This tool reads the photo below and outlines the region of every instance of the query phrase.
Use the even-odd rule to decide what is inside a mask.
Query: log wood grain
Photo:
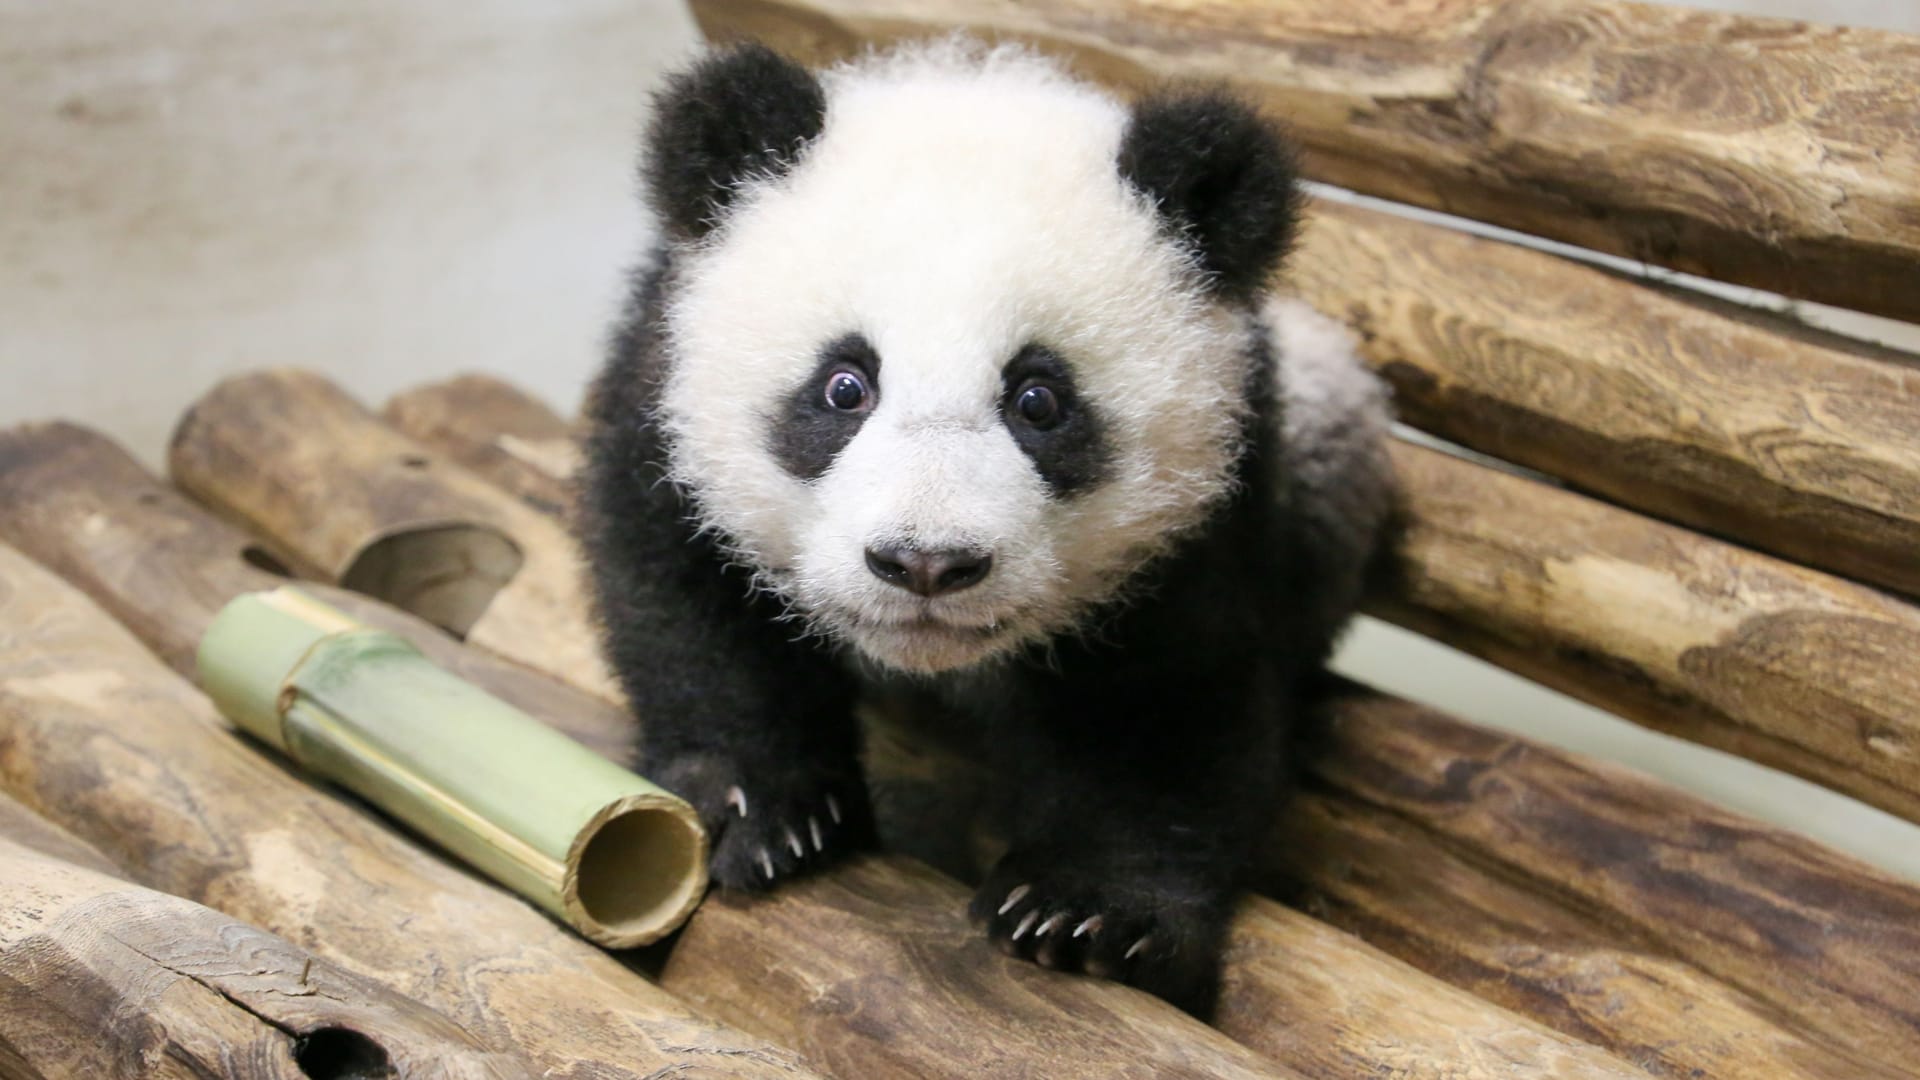
[[[589,625],[554,614],[578,612],[583,606],[579,567],[563,527],[387,426],[338,388],[319,376],[295,371],[266,371],[228,379],[199,399],[179,424],[169,449],[169,468],[175,484],[266,538],[300,537],[299,544],[281,543],[298,557],[297,567],[332,582],[366,577],[384,598],[462,633],[466,640],[615,701],[620,698]],[[500,628],[531,620],[553,628],[533,639]],[[438,562],[424,576],[414,577],[406,563],[430,552]],[[334,483],[341,474],[359,478],[354,484]]]
[[[1849,577],[1920,596],[1920,361],[1811,333],[1748,311],[1713,306],[1543,253],[1363,209],[1320,200],[1315,205],[1288,274],[1311,303],[1355,329],[1367,358],[1391,381],[1400,418],[1457,443],[1554,475],[1608,499]],[[1910,280],[1920,296],[1920,268]]]
[[[579,450],[573,428],[549,407],[499,378],[471,373],[405,390],[389,399],[380,415],[393,427],[511,493],[539,511],[562,518],[568,510],[565,504],[553,502],[552,476],[570,477],[576,472]]]
[[[1920,664],[1920,609],[1867,588],[1633,514],[1587,497],[1402,442],[1393,455],[1407,495],[1410,522],[1401,557],[1404,592],[1374,602],[1375,612],[1648,726],[1794,773],[1920,822]]]
[[[274,571],[265,541],[218,517],[151,475],[121,447],[99,433],[64,422],[28,423],[0,431],[0,538],[86,592],[180,674],[195,678],[195,650],[208,624],[226,603],[244,592],[275,588],[287,580]],[[301,587],[359,620],[405,637],[437,664],[511,702],[610,759],[630,765],[638,727],[628,710],[488,651],[464,646],[427,621],[363,595],[310,580]]]
[[[99,855],[5,796],[0,796],[0,1075],[49,1078],[220,1077],[282,1080],[380,1073],[397,1078],[532,1079],[532,1070],[514,1055],[487,1049],[444,1017],[380,984],[320,959],[272,935],[200,905],[122,881]],[[48,848],[80,851],[81,864],[56,857]]]
[[[1603,0],[1276,0],[1256,6],[1232,0],[695,0],[692,9],[709,38],[754,37],[814,61],[845,57],[866,44],[958,29],[1031,43],[1072,58],[1086,74],[1132,89],[1170,79],[1228,80],[1287,122],[1305,147],[1308,175],[1349,188],[1693,273],[1900,318],[1920,318],[1920,107],[1920,37]]]
[[[0,837],[23,849],[78,868],[114,877],[123,876],[117,866],[96,848],[34,812],[10,796],[0,792]]]
[[[0,435],[0,539],[25,538],[60,571],[73,574],[108,609],[140,616],[129,622],[164,652],[189,657],[199,631],[233,592],[260,585],[238,556],[247,538],[174,492],[161,488],[124,451],[100,436],[66,424],[32,424]],[[1159,1002],[1109,984],[1094,993],[1112,1000],[1095,1013],[1073,1020],[1074,982],[992,956],[987,966],[1008,971],[985,976],[932,968],[921,972],[939,991],[924,995],[926,1031],[835,1032],[849,1017],[823,1013],[810,1031],[851,1077],[974,1075],[980,1030],[996,1030],[1003,1060],[1020,1065],[1010,1076],[1135,1075],[1266,1076],[1282,1074]],[[734,1011],[785,1046],[789,1030],[758,1014],[803,1009],[812,998],[772,999],[763,985],[768,954],[754,920],[712,918],[703,910],[694,921],[719,927],[683,935],[675,949],[677,972],[695,980],[725,971],[757,988],[744,999],[746,1007],[708,997],[698,1003],[713,1013]],[[598,730],[625,717],[624,709],[524,670],[504,680],[497,673],[506,663],[441,636],[436,654],[464,658],[464,669],[505,699],[563,728]],[[788,942],[778,963],[819,980],[849,966],[863,971],[897,955],[884,924],[869,924],[834,935],[811,934]],[[958,922],[966,899],[956,885],[945,889],[905,888],[899,920]],[[817,920],[847,922],[839,910],[801,904]],[[354,595],[317,584],[315,591],[332,602]],[[911,864],[891,859],[892,871],[913,880]],[[382,606],[359,597],[356,615]],[[565,713],[577,708],[593,718],[584,722]],[[1065,997],[1041,1011],[1029,1004]],[[980,1016],[979,1026],[955,1017]],[[1037,976],[1038,988],[1022,985]]]
[[[1315,767],[1316,781],[1337,798],[1313,800],[1288,830],[1301,845],[1292,867],[1276,869],[1309,877],[1307,906],[1410,960],[1533,1012],[1514,996],[1542,994],[1542,1008],[1564,1009],[1562,1028],[1574,1032],[1619,1023],[1612,1010],[1674,1009],[1638,1022],[1752,1060],[1776,1054],[1781,1064],[1747,1073],[1770,1076],[1790,1066],[1832,1075],[1902,1074],[1920,1055],[1920,887],[1833,852],[1806,838],[1722,810],[1626,769],[1542,748],[1524,739],[1470,727],[1408,702],[1350,688],[1336,704],[1330,751]],[[1688,986],[1695,979],[1667,961],[1680,961],[1746,997],[1745,1012],[1771,1016],[1798,1039],[1786,1040],[1760,1026],[1720,1026],[1729,1002]],[[1475,911],[1497,912],[1509,933],[1460,932]],[[1832,1070],[1834,1056],[1855,1061],[1856,1073]],[[1648,982],[1665,985],[1665,993],[1646,995]]]
[[[432,1006],[491,1046],[515,1048],[551,1076],[804,1077],[811,1075],[790,1053],[712,1022],[511,896],[422,851],[363,812],[300,781],[230,730],[208,702],[81,593],[7,546],[0,544],[0,787],[98,848],[142,885],[207,904]]]

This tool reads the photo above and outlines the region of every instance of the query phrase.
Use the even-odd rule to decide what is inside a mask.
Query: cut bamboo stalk
[[[1920,312],[1920,106],[1910,75],[1920,68],[1920,37],[1602,0],[1351,0],[1274,0],[1256,7],[1227,0],[986,0],[695,0],[691,10],[712,40],[750,37],[814,61],[846,57],[865,45],[958,29],[1032,43],[1073,58],[1085,73],[1129,88],[1171,79],[1226,80],[1263,103],[1304,142],[1308,176],[1349,188],[1718,279],[1911,320]]]
[[[1391,381],[1400,418],[1445,438],[1561,478],[1611,500],[1850,577],[1920,596],[1920,362],[1824,337],[1754,312],[1713,306],[1544,253],[1324,200],[1315,204],[1288,276],[1318,308],[1352,325],[1369,360]]]
[[[400,1078],[532,1079],[531,1069],[514,1055],[488,1049],[444,1017],[380,984],[330,964],[279,938],[192,902],[127,883],[92,849],[0,795],[0,1075],[42,1078],[231,1077],[237,1080],[302,1080],[313,1076],[378,1075]],[[79,852],[80,862],[60,858],[48,849]]]
[[[404,639],[369,627],[290,586],[235,598],[215,619],[198,650],[199,681],[221,711],[239,727],[324,778],[348,789],[608,948],[629,948],[654,942],[682,924],[705,892],[707,843],[696,812],[676,796],[609,762],[498,698],[433,665]]]
[[[242,531],[153,477],[121,447],[99,434],[66,422],[24,424],[0,432],[0,537],[89,594],[179,673],[194,678],[197,648],[209,624],[227,602],[246,592],[269,590],[284,584],[268,541]],[[510,702],[618,764],[630,765],[638,729],[629,711],[482,649],[468,648],[424,620],[366,596],[314,581],[300,587],[358,620],[403,637],[436,664]]]
[[[1375,612],[1640,723],[1802,776],[1920,822],[1920,666],[1904,661],[1920,654],[1920,609],[1870,589],[1709,539],[1539,482],[1403,443],[1393,449],[1410,519],[1402,557],[1403,596],[1378,600]]]
[[[0,549],[0,786],[105,853],[143,885],[201,902],[300,944],[320,957],[371,976],[438,1010],[493,1047],[514,1047],[547,1073],[604,1077],[804,1077],[810,1075],[790,1053],[705,1018],[520,901],[420,850],[357,809],[304,784],[235,736],[208,702],[80,593],[4,545]]]
[[[1067,977],[1040,972],[993,954],[983,969],[950,972],[951,982],[930,986],[856,977],[847,983],[841,1000],[861,1002],[862,1023],[903,995],[937,1004],[951,1015],[926,1033],[891,1025],[849,1025],[845,1013],[818,1018],[815,1034],[851,1062],[851,1076],[978,1076],[979,1031],[995,1030],[999,1056],[1013,1075],[1049,1076],[1163,1074],[1237,1077],[1285,1074],[1161,1003],[1110,983],[1080,992]],[[0,535],[23,534],[115,609],[139,614],[129,624],[159,643],[190,641],[175,623],[203,628],[229,597],[259,584],[257,574],[232,575],[245,541],[204,510],[161,488],[117,447],[97,435],[66,425],[29,425],[0,436]],[[798,1002],[773,999],[763,984],[757,920],[735,915],[722,931],[683,936],[674,949],[680,973],[735,972],[752,977],[747,1020],[769,1028],[780,1010],[809,1008],[823,1000],[813,995]],[[868,926],[861,934],[838,939],[818,934],[791,941],[777,961],[784,970],[821,973],[859,969],[864,955],[892,956],[902,947],[882,926]],[[489,689],[539,718],[557,718],[560,699],[543,677],[496,681]],[[898,917],[943,925],[960,918],[965,894],[952,886],[913,894]],[[1067,1012],[1083,992],[1100,1004],[1075,1022],[1076,1039],[1064,1040],[1037,1018]],[[574,706],[616,712],[614,706],[571,689]],[[992,1027],[971,1027],[953,1016],[977,1016]],[[449,643],[447,649],[484,658],[482,651]],[[1126,1057],[1142,1043],[1155,1048],[1144,1057]],[[712,900],[692,920],[698,925],[717,904]],[[818,910],[823,925],[844,917]],[[155,604],[151,593],[157,586],[168,602]]]
[[[1345,829],[1320,848],[1338,867],[1313,871],[1325,896],[1393,892],[1418,936],[1437,933],[1421,919],[1486,903],[1493,889],[1468,896],[1453,868],[1462,862],[1492,868],[1495,881],[1531,887],[1610,928],[1614,940],[1683,960],[1761,1004],[1794,1031],[1815,1037],[1859,1062],[1853,1075],[1873,1075],[1873,1064],[1897,1075],[1920,1056],[1920,887],[1833,852],[1805,838],[1725,811],[1628,770],[1544,749],[1525,740],[1454,723],[1428,709],[1354,688],[1337,704],[1331,751],[1317,767],[1319,781],[1388,825],[1388,840],[1358,840]],[[1554,989],[1567,1008],[1611,1009],[1602,996],[1581,997],[1581,983],[1597,996],[1629,961],[1595,952],[1574,972],[1586,978]],[[1564,920],[1548,925],[1504,903],[1522,950],[1554,941]],[[1713,1033],[1711,1016],[1680,1008],[1679,1015],[1701,1040]],[[1553,984],[1550,967],[1518,982]],[[1473,949],[1461,949],[1451,963],[1474,965]],[[1783,1049],[1780,1067],[1809,1060]],[[1536,958],[1525,954],[1506,961],[1525,970]],[[1373,938],[1366,913],[1351,924]],[[1402,876],[1398,886],[1382,881],[1382,874]],[[1399,845],[1403,858],[1384,853]]]
[[[1557,1030],[1675,1075],[1742,1079],[1755,1076],[1845,1079],[1883,1075],[1881,1066],[1852,1052],[1852,1036],[1829,1037],[1820,1010],[1806,1010],[1784,1025],[1768,1001],[1721,982],[1690,958],[1691,930],[1625,928],[1625,919],[1585,904],[1566,906],[1552,868],[1534,864],[1534,855],[1456,834],[1445,814],[1429,815],[1419,840],[1388,849],[1345,826],[1351,818],[1311,812],[1319,803],[1309,796],[1299,814],[1284,815],[1266,852],[1269,877],[1387,952]],[[1852,896],[1884,894],[1887,878],[1792,834],[1718,811],[1668,786],[1631,774],[1607,775],[1645,815],[1636,819],[1588,820],[1584,842],[1601,851],[1661,850],[1668,822],[1689,822],[1703,814],[1756,840],[1716,862],[1698,864],[1665,902],[1700,923],[1724,920],[1748,937],[1772,932],[1721,909],[1716,897],[1745,893],[1753,881],[1774,880],[1779,902],[1807,913],[1810,922],[1843,926],[1845,935],[1871,938],[1880,919],[1873,904],[1855,908]],[[950,823],[966,818],[976,786],[963,757],[928,751],[924,738],[913,761],[920,819]],[[1350,806],[1366,796],[1351,777],[1366,773],[1382,789],[1426,783],[1419,773],[1398,774],[1401,763],[1372,756],[1363,742],[1339,737],[1327,747],[1317,777]],[[1494,738],[1469,724],[1377,695],[1353,695],[1340,702],[1336,716],[1394,709],[1438,743]],[[1872,1003],[1886,977],[1873,969],[1853,974],[1810,942],[1804,972],[1837,981],[1843,995]],[[438,438],[478,441],[504,433],[538,403],[524,397],[516,409],[475,412],[464,425],[447,425]],[[1251,1045],[1275,1036],[1273,1025],[1236,1026],[1235,967],[1229,967],[1220,1023]],[[1506,751],[1580,771],[1584,766],[1571,756],[1517,738],[1501,737]],[[1538,789],[1523,812],[1545,821],[1584,813]],[[1365,895],[1368,919],[1325,905],[1375,880],[1386,882]],[[1910,988],[1882,1008],[1881,1023],[1899,1023]],[[1890,903],[1920,920],[1920,901],[1909,888]],[[870,745],[885,749],[912,738],[884,726]],[[544,497],[564,499],[565,478],[554,475]],[[1475,850],[1471,863],[1445,854],[1456,843]],[[1442,859],[1450,869],[1446,893],[1434,882]],[[1629,861],[1607,871],[1630,880],[1638,870]],[[1288,949],[1311,954],[1316,942],[1295,937]],[[1272,998],[1251,997],[1263,1009],[1276,1009]],[[1416,1014],[1418,1006],[1401,1006],[1402,1018]],[[1377,852],[1377,866],[1357,852]]]
[[[300,544],[282,544],[313,575],[392,602],[480,645],[615,701],[619,696],[591,628],[551,614],[577,611],[582,605],[580,571],[563,527],[393,430],[325,379],[303,372],[271,371],[230,378],[203,396],[180,422],[169,449],[169,465],[174,481],[197,498],[268,538],[300,537]],[[501,626],[538,621],[553,628],[538,638],[514,635]],[[355,475],[355,484],[335,485],[336,475]]]

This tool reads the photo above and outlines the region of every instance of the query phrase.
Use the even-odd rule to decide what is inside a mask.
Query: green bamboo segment
[[[653,942],[681,925],[706,889],[706,839],[691,806],[432,663],[402,637],[364,625],[294,588],[285,587],[232,600],[208,628],[197,656],[202,685],[230,720],[304,767],[356,793],[604,946],[624,948]]]

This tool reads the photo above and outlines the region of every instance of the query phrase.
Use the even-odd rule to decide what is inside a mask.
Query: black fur
[[[1200,1014],[1208,1010],[1218,990],[1218,956],[1235,889],[1255,843],[1273,819],[1297,766],[1292,753],[1307,692],[1338,630],[1302,601],[1350,552],[1321,550],[1296,523],[1274,470],[1277,399],[1266,343],[1262,341],[1236,494],[1199,533],[1143,574],[1140,597],[1099,614],[1088,634],[1058,641],[989,678],[957,687],[949,702],[987,729],[984,744],[997,754],[992,774],[1007,781],[1003,809],[1010,848],[975,896],[972,911],[1004,949],[1056,967],[1124,977]],[[1076,938],[1071,931],[1096,915],[1100,929]],[[1044,938],[1034,932],[1055,915],[1062,916]],[[1124,954],[1143,938],[1149,943],[1129,961]],[[1010,905],[1008,899],[1021,884],[1029,887]]]
[[[718,52],[669,80],[656,102],[642,174],[654,208],[672,235],[684,239],[703,237],[726,209],[738,184],[757,173],[778,173],[791,166],[804,148],[825,126],[825,93],[811,73],[763,46],[752,44]]]
[[[1066,498],[1090,488],[1107,476],[1112,452],[1104,433],[1104,425],[1095,408],[1075,395],[1071,369],[1057,354],[1043,346],[1030,343],[1004,367],[1002,411],[1006,425],[1018,445],[1035,466],[1052,494]],[[1023,422],[1016,408],[1017,395],[1030,380],[1037,380],[1054,389],[1061,401],[1061,417],[1053,426],[1042,429]]]
[[[657,329],[662,291],[672,273],[663,254],[657,267],[638,276],[632,307],[589,397],[580,529],[593,571],[596,609],[610,663],[644,725],[640,756],[651,778],[692,802],[710,832],[712,878],[727,887],[754,889],[871,843],[871,816],[857,760],[853,678],[815,639],[801,641],[776,600],[750,592],[750,574],[728,562],[711,537],[698,533],[686,494],[664,480],[665,444],[655,411],[665,364]],[[727,801],[735,786],[748,794],[745,815]]]
[[[1286,140],[1252,108],[1220,90],[1150,95],[1136,104],[1119,152],[1118,165],[1123,178],[1153,199],[1167,224],[1193,246],[1215,290],[1223,299],[1246,301],[1261,291],[1292,244],[1300,211],[1295,155]]]
[[[810,482],[825,474],[835,457],[855,437],[870,411],[854,412],[832,408],[825,399],[825,384],[831,372],[843,365],[864,372],[870,391],[877,403],[879,388],[880,358],[865,337],[855,332],[832,342],[821,350],[821,358],[814,370],[789,393],[782,414],[770,422],[769,448],[775,457],[790,474]]]
[[[1120,977],[1204,1015],[1217,993],[1220,950],[1234,892],[1296,769],[1295,742],[1312,686],[1355,597],[1338,595],[1369,540],[1306,511],[1340,504],[1339,491],[1300,489],[1285,471],[1276,365],[1263,331],[1249,318],[1250,407],[1234,493],[1201,528],[1143,571],[1125,599],[1093,614],[1077,634],[930,685],[990,749],[1008,848],[971,905],[1001,948],[1054,966]],[[696,805],[715,840],[711,874],[722,887],[758,888],[872,842],[871,818],[856,756],[855,681],[843,655],[813,639],[800,640],[775,599],[749,593],[749,575],[693,526],[690,496],[662,480],[667,457],[656,408],[669,360],[659,331],[663,298],[673,288],[670,250],[637,283],[633,305],[590,401],[582,523],[610,660],[645,725],[642,768]],[[1136,115],[1120,164],[1199,247],[1223,302],[1247,300],[1285,248],[1294,206],[1287,154],[1250,112],[1207,96],[1148,102]],[[1068,391],[1070,415],[1049,433],[1057,446],[1015,435],[1052,486],[1066,495],[1095,483],[1109,465],[1101,417],[1071,396],[1070,373],[1057,355],[1029,348],[1002,373],[1010,396],[1028,376],[1044,376]],[[773,434],[771,447],[798,476],[816,475],[846,441],[804,415],[793,435]],[[796,416],[819,394],[824,367],[794,392]],[[736,785],[747,794],[745,812],[727,798]]]

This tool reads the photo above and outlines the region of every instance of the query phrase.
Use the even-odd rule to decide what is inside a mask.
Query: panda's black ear
[[[823,87],[809,71],[762,45],[745,44],[714,52],[687,70],[671,77],[658,96],[647,136],[643,172],[650,200],[671,235],[684,239],[699,238],[712,228],[733,198],[738,184],[751,175],[781,172],[792,165],[806,144],[824,127],[826,105]]]
[[[1120,148],[1117,165],[1124,179],[1153,199],[1164,222],[1194,246],[1216,294],[1231,300],[1248,300],[1262,289],[1293,241],[1301,206],[1295,151],[1278,129],[1249,106],[1222,91],[1204,90],[1146,96],[1135,105]]]

